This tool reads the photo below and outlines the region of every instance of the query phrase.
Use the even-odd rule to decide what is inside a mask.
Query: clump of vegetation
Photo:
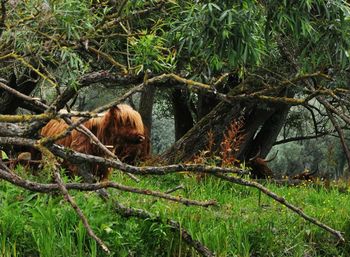
[[[203,208],[194,206],[188,207],[175,203],[147,198],[124,192],[108,191],[122,203],[145,209],[164,217],[176,219],[194,236],[206,245],[219,256],[304,256],[347,256],[348,248],[320,229],[302,219],[268,197],[263,197],[259,206],[257,190],[227,183],[212,177],[207,177],[199,183],[195,178],[179,174],[162,177],[157,181],[150,177],[142,179],[138,186],[165,191],[181,183],[184,187],[181,195],[202,200],[215,198],[220,204],[216,207]],[[51,256],[53,252],[58,256],[104,256],[94,240],[87,236],[86,230],[72,208],[64,202],[60,196],[35,193],[22,190],[6,182],[0,182],[1,217],[0,228],[1,256]],[[127,219],[121,217],[116,213],[112,203],[106,205],[95,193],[75,192],[71,193],[88,218],[92,227],[100,236],[108,246],[113,256],[197,256],[197,253],[183,242],[180,236],[167,226],[147,220]],[[346,232],[350,231],[349,225],[345,218],[350,210],[347,203],[350,199],[348,192],[342,193],[337,190],[311,186],[281,187],[271,184],[266,184],[270,189],[283,196],[289,201],[297,204],[306,212],[325,222],[336,229]],[[134,181],[116,172],[113,179],[128,185],[136,185]]]
[[[218,147],[215,142],[216,142],[213,131],[209,131],[207,134],[207,145],[205,149],[201,151],[193,158],[193,162],[199,164],[209,164],[217,166],[226,167],[234,166],[239,165],[240,161],[236,156],[239,150],[239,146],[241,145],[244,140],[245,135],[243,129],[244,124],[243,117],[241,117],[232,121],[223,133],[223,138]]]

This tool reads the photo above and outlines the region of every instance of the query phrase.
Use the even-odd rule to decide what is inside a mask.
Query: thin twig
[[[350,166],[350,151],[346,141],[345,136],[341,127],[338,123],[330,110],[326,109],[327,113],[327,114],[333,125],[339,136],[340,142],[342,146],[343,150],[345,154],[348,165],[349,168]]]
[[[170,219],[163,220],[165,219],[157,216],[155,217],[151,214],[141,209],[138,209],[127,207],[115,200],[113,202],[117,212],[124,217],[133,217],[140,218],[146,220],[150,220],[154,222],[163,223],[165,222],[167,224],[173,229],[179,232],[182,238],[186,243],[194,248],[201,256],[211,257],[216,255],[211,251],[204,245],[200,242],[192,238],[192,236],[184,229],[180,223]]]
[[[86,228],[88,235],[94,239],[107,254],[110,254],[110,251],[103,241],[94,233],[89,224],[87,219],[79,207],[74,200],[70,195],[65,185],[64,185],[59,173],[56,169],[54,173],[55,180],[60,190],[64,196],[64,198],[72,207],[76,212],[82,221],[85,228]]]
[[[172,193],[178,190],[186,188],[184,186],[184,185],[181,184],[172,189],[167,190],[165,193],[168,194]]]
[[[146,189],[142,189],[124,185],[115,182],[108,181],[101,183],[68,183],[64,185],[67,190],[92,191],[96,191],[101,189],[112,188],[122,191],[151,196],[168,200],[186,205],[191,205],[205,207],[214,206],[218,204],[215,200],[203,201],[198,201],[182,197],[169,195],[168,193],[164,193],[157,191]],[[5,180],[13,184],[31,191],[43,193],[55,192],[61,188],[56,184],[48,184],[33,182],[35,181],[26,180],[17,175],[9,169],[5,165],[0,171],[0,178]],[[1,162],[0,165],[1,168]]]
[[[248,181],[244,179],[236,177],[230,177],[226,175],[221,173],[216,173],[218,174],[214,174],[215,176],[233,183],[256,188],[273,199],[282,204],[303,218],[308,221],[325,230],[329,232],[338,238],[340,241],[345,242],[345,240],[340,231],[335,230],[325,224],[314,218],[306,214],[300,209],[286,201],[286,199],[277,195],[273,192],[269,190],[269,189],[258,183],[253,181]]]

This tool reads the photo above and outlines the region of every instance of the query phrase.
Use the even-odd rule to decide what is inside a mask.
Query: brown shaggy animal
[[[115,154],[121,159],[129,163],[133,163],[136,159],[141,159],[149,154],[149,149],[145,150],[144,142],[147,141],[144,126],[140,114],[131,107],[125,104],[121,104],[111,108],[100,117],[90,119],[90,120],[84,123],[84,126],[90,130],[104,145],[111,145]],[[104,154],[99,147],[92,143],[89,137],[74,129],[68,136],[56,141],[56,143],[72,149],[76,151],[88,154],[100,156],[104,156]],[[53,136],[58,134],[65,130],[68,126],[63,120],[51,120],[41,131],[41,136]],[[97,176],[102,180],[107,180],[110,174],[110,169],[96,165],[92,169],[92,173]],[[67,165],[74,175],[78,174],[77,166]]]

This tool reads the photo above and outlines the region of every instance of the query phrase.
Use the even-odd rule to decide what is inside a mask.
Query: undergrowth
[[[285,207],[255,189],[238,185],[210,176],[191,176],[187,172],[156,177],[146,176],[141,178],[141,182],[137,183],[121,173],[116,171],[111,179],[123,184],[151,190],[167,191],[183,184],[183,189],[172,194],[202,201],[212,199],[216,199],[219,205],[206,208],[187,206],[148,196],[108,189],[112,198],[127,206],[146,210],[163,220],[170,219],[177,221],[196,239],[220,256],[348,256],[350,249],[350,207],[349,202],[350,198],[348,186],[342,182],[332,185],[323,183],[311,184],[307,182],[296,187],[278,186],[267,180],[265,186],[291,203],[299,207],[307,214],[334,228],[345,233],[346,243],[340,243],[330,234],[306,221]],[[58,193],[42,194],[26,191],[4,181],[0,181],[0,257],[17,256],[104,256],[104,253],[88,235],[84,227],[74,211]],[[84,192],[70,191],[71,194],[86,216],[93,230],[107,245],[113,256],[197,256],[195,250],[184,243],[178,233],[165,224],[144,220],[122,218],[117,214],[112,201],[105,203],[93,192]],[[214,137],[212,133],[208,133],[208,147],[194,158],[193,162],[227,167],[238,166],[245,168],[235,157],[238,147],[244,138],[242,118],[232,123],[224,133],[222,141],[218,148],[214,146]],[[21,167],[17,167],[16,173],[28,179],[43,182],[52,182],[52,174],[48,171],[33,176]]]
[[[112,196],[125,205],[144,209],[165,219],[169,218],[177,221],[192,234],[194,238],[202,242],[219,256],[347,256],[350,249],[349,243],[341,244],[331,235],[319,228],[307,222],[263,194],[260,202],[258,190],[228,183],[212,177],[206,177],[199,182],[194,177],[190,177],[185,174],[174,174],[163,177],[143,177],[139,185],[119,173],[114,173],[113,180],[126,184],[151,189],[165,191],[181,184],[185,188],[172,194],[199,200],[216,199],[220,205],[214,207],[204,208],[184,205],[134,194],[108,189]],[[26,191],[1,180],[0,185],[0,256],[104,256],[104,254],[86,232],[81,222],[71,207],[57,194],[42,194]],[[115,211],[112,203],[105,203],[93,192],[71,192],[76,201],[86,215],[93,229],[106,243],[112,252],[112,256],[196,256],[196,252],[181,241],[179,234],[171,230],[167,225],[134,219],[121,218]],[[349,202],[349,194],[335,189],[327,189],[319,186],[279,187],[273,184],[265,185],[292,203],[300,207],[308,214],[315,217],[334,228],[345,232],[346,239],[350,241]]]

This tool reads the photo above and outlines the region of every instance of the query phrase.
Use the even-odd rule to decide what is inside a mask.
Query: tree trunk
[[[214,109],[214,108],[219,102],[216,98],[215,96],[211,96],[207,94],[200,92],[198,95],[198,119],[200,119],[206,116],[210,111]]]
[[[175,138],[176,142],[178,140],[184,135],[192,128],[194,123],[192,115],[188,107],[188,100],[187,91],[184,91],[180,89],[174,89],[171,96],[172,100],[173,108],[174,112],[175,128]]]
[[[243,130],[244,136],[244,142],[239,146],[239,150],[236,157],[242,160],[246,160],[255,155],[260,151],[260,156],[265,157],[272,147],[280,130],[285,122],[289,107],[288,105],[267,105],[263,103],[249,102],[235,103],[233,106],[227,103],[221,102],[207,115],[203,118],[168,150],[162,154],[163,159],[169,163],[183,162],[191,159],[208,145],[208,132],[212,130],[216,144],[216,148],[220,147],[225,132],[233,120],[243,117],[244,125]]]
[[[230,124],[232,120],[239,117],[241,109],[241,105],[239,104],[233,106],[229,104],[222,102],[215,107],[210,113],[203,118],[168,150],[162,154],[162,158],[169,163],[173,163],[187,161],[191,159],[195,155],[199,153],[199,151],[204,149],[208,144],[208,132],[210,131],[214,132],[215,142],[221,142],[223,137],[223,133],[226,127]]]
[[[10,79],[9,86],[18,91],[26,95],[30,95],[37,85],[38,74],[33,71],[29,71],[29,73],[22,75],[20,79],[17,80],[15,75],[13,74]],[[0,89],[0,114],[15,114],[18,107],[30,108],[26,104],[10,93],[4,90]],[[31,110],[37,112],[42,112],[42,110]]]
[[[252,112],[252,114],[245,122],[245,131],[247,140],[241,145],[237,157],[242,160],[247,159],[258,154],[259,154],[259,157],[264,158],[267,156],[276,140],[279,133],[285,123],[290,107],[289,105],[281,104],[276,104],[268,107],[268,109],[260,109],[256,108],[256,110]]]
[[[145,87],[146,88],[142,91],[140,101],[139,112],[142,118],[144,124],[148,130],[149,134],[150,135],[151,135],[152,123],[152,113],[156,88],[155,87],[155,86],[150,84]]]

